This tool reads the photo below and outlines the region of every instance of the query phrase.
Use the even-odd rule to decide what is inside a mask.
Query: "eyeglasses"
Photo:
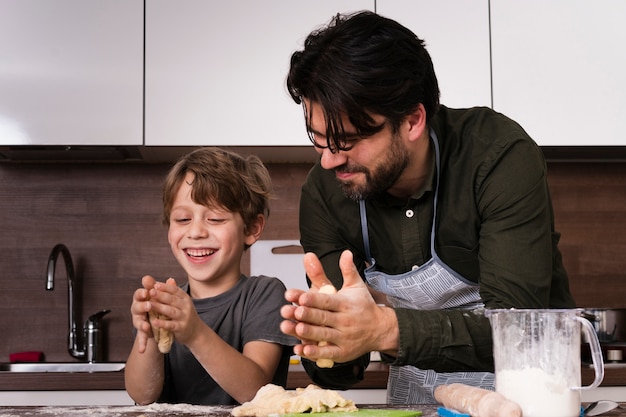
[[[352,135],[344,135],[344,138],[337,140],[322,137],[314,132],[308,130],[308,135],[311,142],[316,148],[321,149],[329,149],[332,154],[337,153],[340,151],[349,151],[359,142],[365,138],[360,136]]]

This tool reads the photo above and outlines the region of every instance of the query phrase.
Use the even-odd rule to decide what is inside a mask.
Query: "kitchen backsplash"
[[[67,286],[64,267],[60,262],[57,268],[55,291],[45,291],[45,276],[47,259],[55,243],[63,243],[70,249],[79,283],[77,291],[82,304],[78,306],[78,318],[81,323],[91,314],[102,309],[113,310],[105,317],[108,360],[125,361],[133,340],[129,309],[132,295],[144,274],[153,274],[161,280],[171,276],[184,280],[184,274],[170,253],[165,228],[161,223],[161,184],[170,164],[88,164],[0,163],[0,328],[3,337],[0,343],[0,362],[8,361],[10,353],[18,351],[44,351],[49,361],[71,361],[67,348],[68,315],[67,308]],[[626,163],[603,163],[555,162],[549,164],[549,180],[554,204],[557,229],[562,233],[561,246],[566,267],[570,275],[572,290],[579,306],[590,307],[626,308]],[[297,240],[298,203],[300,187],[310,167],[308,163],[298,164],[268,164],[274,183],[275,196],[263,240]],[[242,264],[245,272],[249,271],[249,255]]]

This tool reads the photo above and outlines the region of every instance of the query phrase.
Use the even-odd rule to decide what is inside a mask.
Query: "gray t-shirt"
[[[297,340],[280,332],[279,325],[281,321],[280,308],[287,303],[284,297],[285,286],[279,279],[264,276],[250,277],[242,276],[237,285],[225,293],[210,298],[193,300],[196,309],[201,319],[210,327],[226,342],[242,353],[245,343],[260,340],[284,345],[282,357],[272,383],[285,387],[290,355]],[[159,402],[176,403],[184,403],[200,405],[234,405],[239,404],[221,388],[205,370],[192,354],[187,347],[174,341],[171,351],[165,357],[165,376],[164,387]],[[188,292],[188,283],[181,288]]]

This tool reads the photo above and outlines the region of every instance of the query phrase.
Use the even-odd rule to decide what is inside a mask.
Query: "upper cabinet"
[[[286,90],[285,81],[292,52],[302,48],[305,37],[312,29],[329,21],[336,13],[365,9],[374,10],[374,0],[326,0],[310,2],[287,0],[241,0],[223,1],[189,0],[174,2],[167,0],[151,0],[146,2],[145,145],[250,145],[263,146],[310,145],[306,131],[301,107],[295,104]]]
[[[0,0],[0,145],[142,145],[143,94],[143,0],[112,0],[100,1],[66,0],[43,1],[33,0]]]
[[[524,0],[491,0],[491,14],[493,57],[493,107],[519,122],[541,146],[584,146],[626,145],[626,53],[624,47],[626,43],[626,2],[619,0],[590,1],[586,0]]]
[[[452,107],[491,106],[489,19],[489,0],[376,0],[376,11],[380,14],[395,20],[412,30],[417,36],[425,41],[427,49],[430,53],[438,80],[441,94],[441,104]]]
[[[626,1],[550,0],[435,0],[323,0],[312,2],[285,0],[240,0],[224,1],[188,0],[108,0],[104,1],[66,0],[0,0],[0,145],[138,145],[171,146],[310,146],[301,109],[288,95],[285,84],[291,53],[301,48],[308,32],[328,22],[335,13],[369,9],[400,22],[425,41],[438,77],[442,103],[451,107],[490,106],[518,121],[541,146],[625,145],[626,115],[626,27],[622,21],[626,13]]]

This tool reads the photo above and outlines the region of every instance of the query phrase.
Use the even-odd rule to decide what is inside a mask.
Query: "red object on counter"
[[[25,352],[21,352],[11,353],[9,357],[11,363],[24,362],[42,362],[44,359],[44,353],[39,351],[29,351]]]

